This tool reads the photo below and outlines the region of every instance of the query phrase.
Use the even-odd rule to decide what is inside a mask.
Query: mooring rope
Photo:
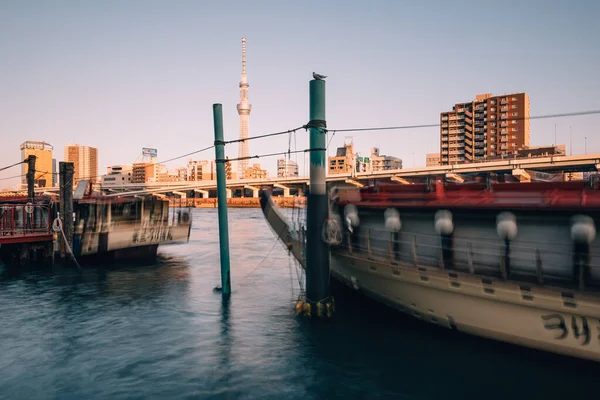
[[[55,233],[61,232],[63,237],[66,248],[71,256],[74,262],[79,269],[81,269],[81,267],[76,258],[67,240],[65,233],[64,233],[62,221],[60,219],[58,215],[53,222],[52,228]]]

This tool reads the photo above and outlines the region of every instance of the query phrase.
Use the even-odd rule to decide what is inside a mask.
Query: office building
[[[74,169],[73,186],[75,187],[80,180],[85,179],[94,182],[98,181],[99,176],[98,171],[98,152],[96,148],[75,144],[71,144],[64,147],[64,158],[65,162],[72,162],[74,165]]]
[[[477,95],[474,101],[455,104],[453,110],[448,112],[442,112],[440,118],[440,164],[445,165],[459,163],[485,161],[488,157],[505,156],[515,154],[518,150],[528,148],[530,141],[530,104],[528,95],[524,92],[497,96],[486,94]]]
[[[52,156],[53,146],[43,141],[24,141],[20,147],[22,160],[26,160],[31,155],[36,156],[34,183],[36,187],[50,187],[52,184],[52,175],[53,169]],[[23,188],[27,188],[27,183],[26,174],[28,170],[28,163],[23,163],[21,169],[21,175],[22,173],[21,183]]]
[[[52,161],[52,187],[56,187],[57,186],[58,178],[58,173],[57,162],[55,158],[53,158]]]

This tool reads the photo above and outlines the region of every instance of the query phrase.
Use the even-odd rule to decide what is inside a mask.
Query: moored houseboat
[[[330,244],[331,276],[357,291],[417,318],[441,326],[480,336],[562,354],[600,361],[600,242],[596,235],[596,222],[600,216],[600,190],[586,182],[540,183],[491,183],[450,184],[439,181],[422,185],[381,184],[360,189],[331,190],[331,215],[323,226],[322,238]],[[288,246],[300,263],[304,263],[305,230],[303,226],[296,230],[271,201],[268,193],[264,192],[262,204],[265,215],[273,229]]]

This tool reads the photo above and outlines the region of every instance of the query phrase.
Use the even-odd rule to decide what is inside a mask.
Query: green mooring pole
[[[228,296],[231,292],[230,263],[229,246],[228,221],[226,187],[226,180],[224,142],[222,108],[222,104],[213,104],[214,133],[215,139],[214,143],[215,149],[217,176],[217,192],[218,210],[219,232],[222,294]]]
[[[310,112],[308,125],[310,129],[310,186],[307,201],[307,236],[306,259],[306,291],[307,301],[313,304],[324,303],[329,300],[329,247],[322,239],[322,231],[325,221],[328,217],[328,198],[326,188],[326,145],[325,80],[310,80]]]

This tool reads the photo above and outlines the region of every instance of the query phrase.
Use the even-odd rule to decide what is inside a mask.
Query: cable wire
[[[329,132],[349,132],[372,131],[395,130],[411,129],[428,128],[441,127],[442,123],[437,123],[435,124],[407,125],[403,126],[378,127],[366,128],[331,129],[327,130]],[[600,110],[591,110],[589,111],[573,112],[565,113],[551,114],[528,117],[521,117],[505,118],[512,120],[530,120],[541,119],[558,118],[570,116],[579,116],[600,114]],[[511,112],[510,110],[505,112]]]
[[[17,178],[22,177],[24,177],[28,174],[20,174],[22,175],[17,175],[8,177],[0,178],[0,180],[5,180]]]
[[[4,171],[5,170],[24,163],[27,161],[25,160],[22,161],[18,162],[14,164],[0,168],[0,171]]]
[[[305,125],[293,129],[279,132],[264,134],[242,139],[238,139],[226,141],[223,142],[223,144],[228,144],[242,142],[269,137],[281,135],[295,132],[306,127]]]
[[[200,153],[211,149],[214,148],[214,144],[210,146],[206,147],[189,153],[169,159],[165,160],[161,160],[160,162],[156,162],[156,164],[160,164],[169,162]]]
[[[290,154],[303,153],[315,151],[324,151],[327,149],[321,148],[313,148],[315,149],[308,148],[308,149],[293,151],[288,151],[264,154],[230,159],[214,160],[217,162],[225,162],[245,160],[257,158],[262,158],[281,155],[286,155]]]

